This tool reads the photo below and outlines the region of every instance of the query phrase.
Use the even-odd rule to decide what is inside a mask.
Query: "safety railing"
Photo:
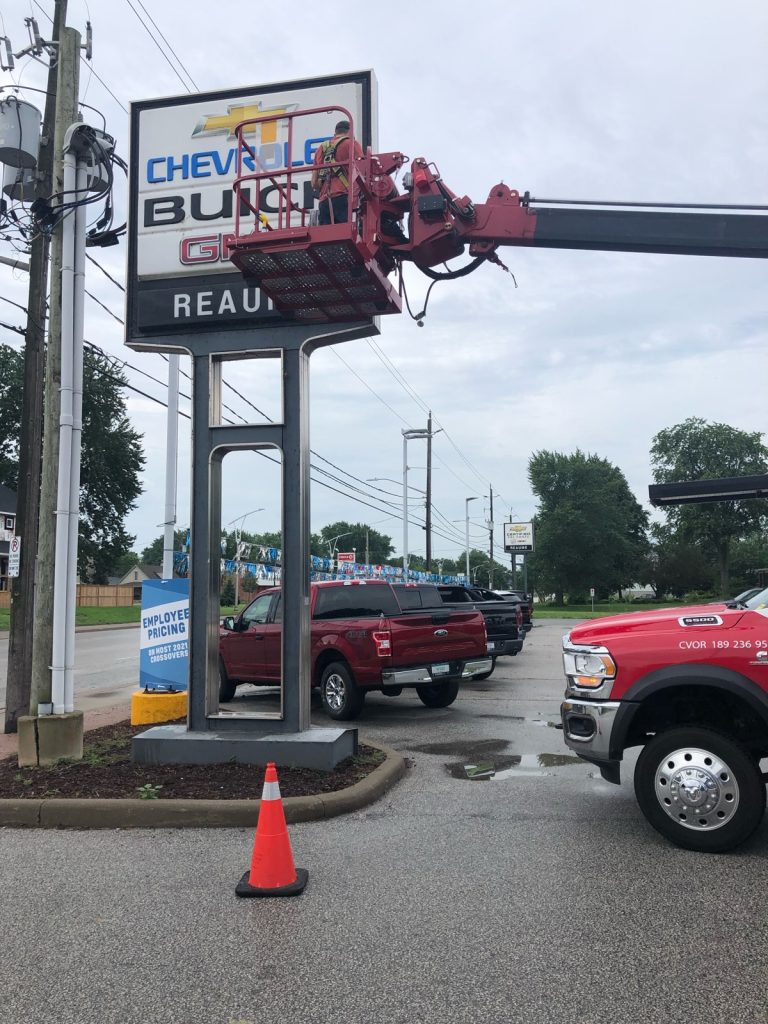
[[[322,169],[330,174],[346,175],[350,200],[354,196],[359,173],[355,167],[354,124],[351,114],[345,107],[333,106],[315,108],[251,118],[240,122],[235,129],[237,148],[236,175],[232,186],[236,196],[235,211],[235,238],[241,238],[264,232],[288,231],[308,227],[314,204],[314,194],[310,194],[311,177],[317,166],[304,160],[305,139],[301,139],[302,152],[300,160],[295,159],[294,145],[299,134],[295,124],[301,120],[321,114],[336,114],[336,120],[348,120],[348,159],[323,162]],[[286,139],[282,145],[282,166],[271,168],[265,166],[256,149],[245,137],[255,126],[276,125],[287,122]],[[332,205],[329,201],[330,215],[333,220]],[[276,130],[275,135],[279,138],[280,132]]]

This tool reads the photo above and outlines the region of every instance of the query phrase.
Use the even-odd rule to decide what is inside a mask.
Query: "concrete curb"
[[[153,800],[131,799],[51,799],[0,799],[0,827],[31,827],[85,829],[158,828],[210,828],[255,827],[261,800],[205,800],[183,799]],[[334,792],[312,796],[283,798],[283,802],[287,824],[329,818],[354,811],[375,802],[402,777],[406,769],[405,759],[394,749],[365,740],[365,744],[386,753],[386,759],[369,776],[350,787]]]

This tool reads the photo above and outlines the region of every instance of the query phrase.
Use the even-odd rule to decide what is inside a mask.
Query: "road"
[[[131,692],[137,688],[139,676],[139,659],[138,654],[139,632],[137,626],[129,628],[79,631],[76,635],[75,690],[77,709],[88,711],[113,705],[124,698],[129,699]],[[5,710],[8,646],[7,633],[0,641],[0,712]]]
[[[370,697],[359,723],[362,736],[384,741],[403,752],[412,764],[406,778],[379,802],[347,817],[290,827],[295,861],[311,873],[307,890],[295,900],[237,901],[233,888],[250,861],[253,830],[116,831],[79,833],[0,830],[3,1019],[18,1024],[371,1024],[657,1024],[766,1023],[768,826],[737,853],[704,857],[666,844],[644,821],[633,799],[630,772],[621,788],[604,783],[588,765],[571,762],[555,724],[562,683],[558,645],[566,623],[547,621],[535,627],[520,658],[506,660],[490,680],[466,686],[451,709],[427,710],[414,697]],[[489,761],[500,771],[491,781],[468,780],[464,766]]]

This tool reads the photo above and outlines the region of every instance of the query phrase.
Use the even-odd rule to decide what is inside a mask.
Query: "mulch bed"
[[[183,798],[206,799],[260,799],[264,777],[264,767],[230,763],[215,765],[153,765],[135,764],[130,759],[131,737],[146,730],[146,726],[132,726],[127,721],[86,732],[84,739],[84,756],[82,761],[63,760],[52,766],[19,768],[16,756],[0,760],[0,798],[131,798],[160,799]],[[281,797],[316,795],[335,791],[352,785],[369,775],[386,758],[382,752],[361,744],[357,755],[343,761],[331,772],[299,768],[278,767]]]

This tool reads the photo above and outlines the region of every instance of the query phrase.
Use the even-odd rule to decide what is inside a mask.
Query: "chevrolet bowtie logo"
[[[259,102],[255,104],[240,104],[228,106],[226,115],[208,115],[196,125],[191,137],[224,135],[234,137],[236,125],[243,121],[262,117],[265,123],[250,126],[246,131],[245,135],[252,135],[261,129],[261,143],[277,142],[277,128],[279,116],[297,108],[299,104],[263,108]]]

